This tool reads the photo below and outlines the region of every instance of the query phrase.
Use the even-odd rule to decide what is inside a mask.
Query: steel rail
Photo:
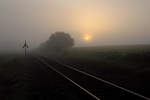
[[[61,62],[59,62],[55,60],[56,62],[64,66],[65,67],[75,71],[81,73],[85,75],[93,78],[97,80],[112,86],[127,92],[128,93],[132,94],[146,100],[150,100],[150,98],[147,97],[135,92],[130,90],[117,85],[111,82],[107,81],[103,79],[90,74],[86,72],[80,70],[76,68],[72,67],[69,65],[67,65]]]
[[[101,100],[100,98],[93,94],[83,87],[77,83],[73,81],[73,80],[69,78],[61,72],[56,69],[53,67],[43,59],[38,57],[35,58],[38,59],[38,60],[49,68],[63,77],[78,87],[86,93],[92,97],[94,98],[92,99]]]

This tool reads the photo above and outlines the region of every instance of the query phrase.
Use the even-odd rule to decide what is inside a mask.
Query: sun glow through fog
[[[88,34],[84,34],[83,37],[84,40],[86,41],[90,41],[92,39],[92,35]]]
[[[118,23],[113,21],[115,21],[112,16],[113,14],[110,12],[103,10],[100,12],[95,8],[86,8],[88,9],[84,9],[77,11],[75,11],[74,15],[72,17],[71,22],[73,26],[71,26],[75,29],[74,30],[80,33],[81,33],[80,39],[85,43],[86,41],[88,44],[91,43],[97,39],[97,37],[101,37],[106,36],[105,32],[106,33],[112,32],[115,28],[116,27],[114,23]]]

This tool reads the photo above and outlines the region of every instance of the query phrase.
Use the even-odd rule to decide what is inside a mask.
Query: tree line
[[[48,40],[41,44],[39,49],[42,51],[44,51],[46,53],[61,53],[67,50],[68,49],[73,47],[74,45],[74,40],[70,35],[70,34],[63,32],[56,32],[54,33],[50,36]]]

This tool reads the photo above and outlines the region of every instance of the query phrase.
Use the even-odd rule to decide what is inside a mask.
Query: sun
[[[89,34],[85,34],[84,33],[83,38],[85,41],[90,41],[92,38],[93,37]]]

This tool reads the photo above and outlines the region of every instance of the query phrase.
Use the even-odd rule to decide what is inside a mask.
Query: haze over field
[[[77,46],[84,46],[103,45],[107,45],[130,44],[149,44],[150,42],[150,0],[0,0],[0,50],[14,50],[19,49],[23,44],[25,39],[29,41],[31,48],[37,47],[41,43],[47,40],[51,33],[58,31],[62,31],[70,33],[75,40]]]

